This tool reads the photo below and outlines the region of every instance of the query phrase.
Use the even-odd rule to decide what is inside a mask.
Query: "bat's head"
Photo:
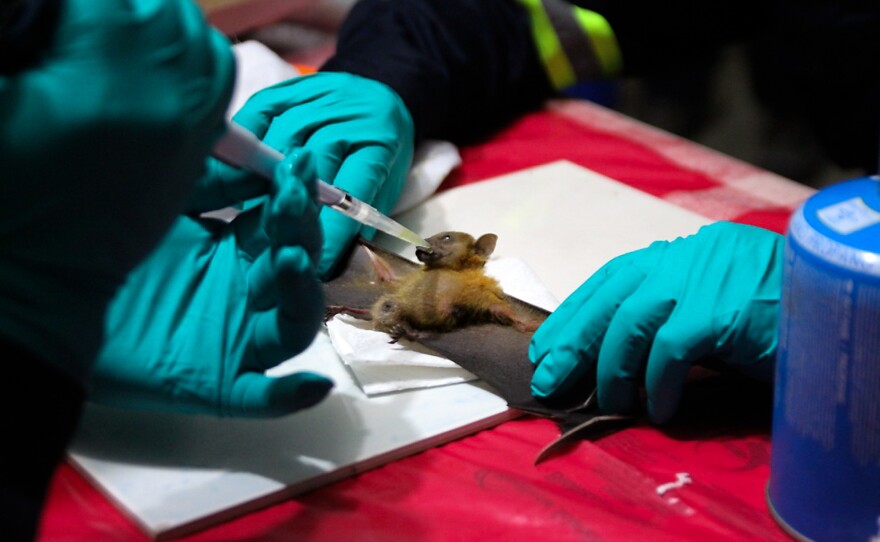
[[[497,238],[496,234],[486,234],[475,240],[473,236],[462,232],[447,231],[439,233],[426,239],[431,249],[417,248],[416,257],[429,268],[446,268],[456,270],[471,268],[481,268],[495,249]]]

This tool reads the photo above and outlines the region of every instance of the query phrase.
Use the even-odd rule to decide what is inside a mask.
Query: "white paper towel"
[[[335,349],[354,376],[364,393],[370,396],[400,391],[460,383],[476,379],[473,374],[420,344],[402,339],[397,343],[391,344],[386,333],[373,330],[370,322],[357,319],[351,316],[339,314],[327,323],[329,337]],[[521,260],[514,257],[488,261],[485,273],[497,279],[508,294],[547,310],[553,310],[559,302],[548,292],[532,269]]]

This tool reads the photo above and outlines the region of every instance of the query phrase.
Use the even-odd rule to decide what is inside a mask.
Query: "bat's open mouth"
[[[436,252],[432,250],[421,247],[416,247],[416,255],[417,259],[423,263],[428,263],[437,259],[440,255]]]

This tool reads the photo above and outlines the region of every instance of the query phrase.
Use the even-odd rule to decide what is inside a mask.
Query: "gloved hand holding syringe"
[[[273,178],[275,168],[284,158],[283,154],[260,141],[254,134],[234,122],[230,121],[226,132],[213,147],[214,156],[227,164],[259,174],[269,179]],[[417,234],[383,214],[373,207],[353,197],[344,191],[319,179],[317,185],[319,202],[367,226],[372,227],[417,246],[429,247],[428,243]]]

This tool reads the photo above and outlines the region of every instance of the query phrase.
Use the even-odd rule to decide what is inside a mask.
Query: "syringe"
[[[254,172],[269,179],[273,178],[276,165],[285,158],[283,154],[265,144],[249,131],[231,120],[226,132],[213,147],[213,155],[227,164]],[[367,226],[372,227],[417,246],[429,247],[428,243],[417,234],[383,214],[373,207],[353,197],[344,191],[321,180],[317,180],[318,200],[323,204]]]

